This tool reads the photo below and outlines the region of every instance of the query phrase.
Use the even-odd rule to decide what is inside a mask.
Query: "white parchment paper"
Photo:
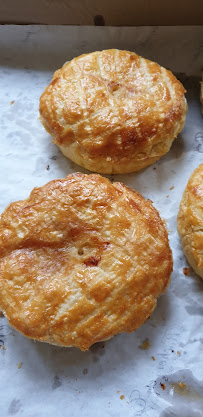
[[[169,153],[154,165],[136,174],[114,176],[114,180],[122,181],[152,200],[163,217],[167,220],[174,260],[174,270],[170,286],[165,295],[161,297],[152,317],[135,333],[119,335],[107,342],[96,344],[86,353],[73,348],[60,348],[28,340],[9,327],[5,318],[0,318],[0,347],[0,374],[0,416],[45,417],[79,416],[90,417],[126,416],[159,417],[203,417],[203,281],[192,272],[186,277],[182,269],[188,266],[182,251],[176,229],[176,217],[182,193],[191,173],[203,160],[203,124],[200,108],[199,94],[200,69],[203,64],[203,27],[151,27],[129,28],[26,26],[1,26],[0,34],[0,213],[12,201],[26,198],[34,186],[40,186],[53,179],[63,177],[69,173],[78,171],[87,172],[66,159],[60,152],[42,126],[38,118],[39,97],[50,80],[54,70],[58,69],[66,61],[82,53],[113,47],[131,50],[147,58],[154,60],[175,72],[186,88],[189,108],[185,128],[175,141]]]

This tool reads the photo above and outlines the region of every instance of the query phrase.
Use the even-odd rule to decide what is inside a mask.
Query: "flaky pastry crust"
[[[200,164],[198,168],[191,175],[183,194],[178,214],[177,222],[178,228],[178,232],[180,236],[183,250],[186,256],[189,263],[197,274],[203,279],[203,164]]]
[[[40,188],[35,188],[26,200],[12,203],[3,212],[0,224],[0,307],[12,326],[26,336],[41,341],[62,346],[75,346],[83,350],[88,349],[93,343],[108,339],[118,333],[133,331],[147,319],[155,308],[157,297],[164,292],[168,284],[172,270],[172,256],[168,241],[167,231],[157,211],[149,200],[145,200],[142,196],[120,183],[113,183],[97,174],[87,175],[78,173],[70,175],[65,178],[52,181]]]
[[[102,173],[127,173],[139,170],[155,162],[168,152],[173,141],[184,126],[187,109],[187,104],[184,96],[185,90],[182,85],[171,72],[153,62],[143,58],[132,52],[111,49],[82,55],[65,64],[62,68],[55,72],[52,81],[40,98],[40,109],[41,120],[45,128],[52,136],[64,155],[79,165],[91,171]]]

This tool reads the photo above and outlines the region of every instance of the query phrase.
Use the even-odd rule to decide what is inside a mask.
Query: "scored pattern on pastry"
[[[41,119],[46,129],[52,134],[55,142],[66,156],[83,166],[93,170],[97,166],[101,172],[131,171],[143,168],[158,159],[169,150],[172,142],[184,125],[187,106],[184,95],[184,88],[171,72],[150,61],[130,52],[115,50],[108,50],[80,56],[72,60],[55,73],[51,83],[42,95],[40,101],[40,109]]]
[[[64,346],[75,346],[86,349],[95,342],[109,338],[117,333],[133,331],[149,317],[156,305],[156,299],[167,287],[172,269],[172,258],[166,229],[158,213],[150,201],[146,200],[139,194],[119,183],[110,184],[110,181],[98,175],[73,174],[62,180],[55,180],[40,188],[34,189],[27,200],[11,204],[2,215],[0,226],[0,307],[14,327],[25,335],[34,339]]]

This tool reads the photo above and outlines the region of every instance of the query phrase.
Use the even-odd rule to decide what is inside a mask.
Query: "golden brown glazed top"
[[[142,324],[152,312],[156,304],[156,298],[166,290],[172,270],[172,257],[166,230],[158,213],[150,201],[120,183],[111,184],[110,181],[98,175],[71,174],[70,175],[64,179],[52,181],[40,188],[35,188],[26,200],[12,203],[6,209],[2,215],[0,226],[0,306],[12,325],[26,336],[51,343],[67,346],[76,346],[84,350],[97,341],[107,339],[119,332],[131,332]]]
[[[183,240],[182,241],[183,248],[187,256],[189,251],[194,259],[196,266],[192,264],[193,267],[198,274],[203,277],[203,164],[200,164],[198,168],[193,172],[188,182],[183,195],[178,216],[178,230],[180,235]],[[191,264],[190,253],[189,255],[189,261]]]
[[[54,138],[55,143],[62,147],[69,146],[76,141],[81,154],[88,153],[90,158],[106,157],[114,161],[118,161],[122,158],[133,158],[134,154],[142,158],[142,153],[163,155],[166,151],[163,143],[161,150],[151,149],[171,135],[171,140],[175,138],[183,126],[183,121],[187,108],[184,96],[185,91],[182,85],[171,72],[153,62],[143,58],[132,52],[112,49],[82,55],[65,64],[62,68],[55,72],[52,82],[41,96],[40,103],[40,113],[44,125]],[[174,129],[175,124],[180,124],[180,129]]]

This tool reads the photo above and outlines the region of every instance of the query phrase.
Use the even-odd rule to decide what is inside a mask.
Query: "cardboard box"
[[[120,26],[177,25],[202,25],[203,21],[203,0],[172,0],[168,1],[160,0],[119,0],[115,1],[103,0],[63,0],[7,0],[0,3],[0,23],[31,24],[77,25],[97,25]]]

